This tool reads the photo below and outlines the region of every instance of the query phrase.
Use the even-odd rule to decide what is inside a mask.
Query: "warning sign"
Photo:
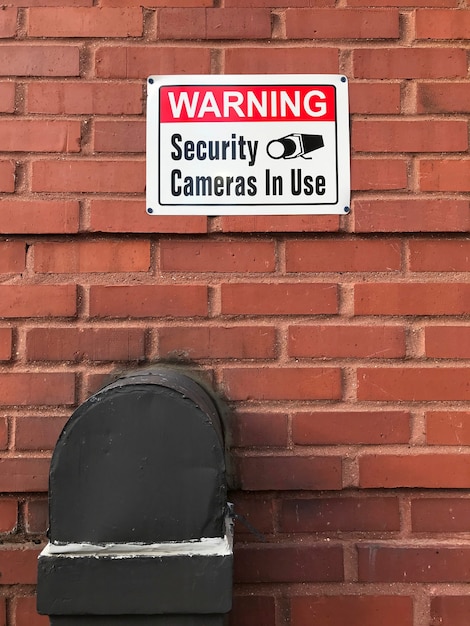
[[[156,215],[338,214],[348,212],[350,195],[349,121],[347,80],[344,76],[330,75],[224,76],[195,76],[149,77],[148,82],[147,121],[147,213]]]

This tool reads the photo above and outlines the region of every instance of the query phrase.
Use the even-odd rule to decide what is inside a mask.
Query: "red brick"
[[[108,240],[104,241],[87,241],[60,243],[43,243],[39,242],[34,245],[34,271],[41,273],[69,273],[106,272],[110,273],[119,272],[148,272],[150,268],[150,242],[143,240]]]
[[[351,164],[351,185],[353,190],[362,190],[366,191],[373,190],[397,190],[406,189],[408,184],[407,161],[400,159],[382,159],[373,157],[373,159],[357,158],[352,159]],[[379,202],[374,202],[374,208],[380,211],[380,207],[386,202],[382,200]],[[359,203],[356,199],[355,203]]]
[[[5,417],[0,417],[0,449],[5,451],[8,447],[9,435],[9,430],[8,419]]]
[[[17,597],[14,602],[15,626],[49,626],[49,617],[44,615],[38,615],[36,608],[36,597]]]
[[[143,193],[145,189],[145,163],[141,161],[101,160],[43,160],[32,162],[32,191],[38,192],[86,192]]]
[[[37,560],[40,550],[28,546],[2,545],[0,548],[0,568],[2,585],[19,584],[35,584],[37,577]]]
[[[317,597],[309,596],[299,596],[291,598],[291,626],[304,626],[308,624],[317,624],[323,626],[375,626],[379,623],[383,626],[395,626],[398,622],[403,626],[413,626],[413,601],[412,597],[396,595],[392,596],[378,595],[347,596],[330,595]]]
[[[222,314],[239,315],[291,315],[336,313],[338,309],[338,294],[336,285],[327,283],[316,284],[308,283],[250,283],[240,284],[226,283],[221,286],[222,307]]]
[[[353,201],[352,213],[355,221],[354,232],[365,232],[369,233],[384,232],[467,232],[470,227],[470,214],[468,201],[455,199],[428,199],[402,198],[400,199],[383,199],[379,200],[357,199]],[[411,241],[409,246],[413,249],[421,244],[417,241]],[[433,246],[441,243],[433,239]],[[433,252],[433,257],[438,261],[437,255]]]
[[[470,313],[470,285],[463,283],[378,283],[370,284],[356,284],[355,289],[355,315],[458,315]]]
[[[44,120],[16,120],[3,118],[0,122],[0,142],[3,150],[14,152],[78,152],[80,148],[80,122],[76,121]]]
[[[408,413],[404,411],[385,411],[381,412],[353,411],[316,411],[294,413],[292,420],[292,437],[294,444],[305,445],[368,444],[385,444],[408,443],[410,435],[410,418]]]
[[[274,327],[257,326],[229,327],[178,327],[163,328],[159,330],[159,354],[163,357],[172,355],[192,359],[273,359],[276,355],[276,331]]]
[[[3,7],[0,16],[0,38],[11,38],[15,37],[16,33],[17,23],[17,9],[13,8],[7,8]]]
[[[470,159],[460,159],[458,160],[420,160],[419,165],[420,189],[423,191],[439,191],[466,192],[470,191]]]
[[[77,233],[79,226],[79,202],[71,201],[23,200],[12,200],[2,199],[2,205],[0,213],[0,232],[6,234],[62,234]]]
[[[229,626],[239,626],[241,623],[244,626],[272,626],[275,622],[275,605],[274,598],[269,596],[237,596],[235,595],[233,599],[233,606],[229,616]]]
[[[137,328],[50,328],[35,328],[28,331],[26,338],[26,358],[30,361],[79,361],[83,359],[94,361],[138,361],[145,358],[145,330]]]
[[[10,533],[15,531],[17,527],[18,519],[18,501],[15,499],[0,499],[0,533]]]
[[[239,477],[242,489],[249,491],[284,490],[336,490],[342,488],[342,461],[340,457],[312,456],[308,457],[266,456],[252,456],[239,459]]]
[[[405,333],[403,327],[395,326],[357,326],[351,324],[342,326],[324,325],[312,325],[290,326],[288,330],[288,356],[293,357],[316,358],[344,358],[355,357],[378,358],[390,358],[403,357],[405,353]]]
[[[399,83],[367,83],[351,82],[349,86],[350,112],[354,114],[398,114],[400,111],[401,91],[401,87]]]
[[[2,63],[0,69],[0,76],[36,76],[40,77],[61,76],[78,76],[80,71],[79,60],[80,46],[65,45],[61,46],[35,44],[27,43],[10,44],[2,46]]]
[[[294,367],[265,368],[241,368],[227,369],[223,371],[225,389],[228,397],[232,400],[310,400],[327,399],[336,400],[341,398],[341,372],[339,368],[330,368],[312,367],[308,368]]]
[[[227,216],[220,218],[220,223],[222,232],[245,232],[250,233],[259,232],[263,233],[270,232],[334,232],[339,230],[339,216],[335,215],[313,215],[309,216],[305,215],[295,216]]]
[[[39,417],[19,417],[16,419],[15,438],[15,446],[16,450],[32,450],[36,451],[41,450],[53,450],[57,441],[61,431],[68,418],[50,417]]]
[[[358,399],[363,400],[390,401],[427,401],[470,400],[470,381],[468,377],[468,372],[465,368],[449,367],[444,368],[418,367],[398,367],[394,368],[383,367],[375,369],[358,368]]]
[[[145,79],[152,74],[210,74],[210,50],[205,48],[193,48],[185,47],[179,48],[171,46],[167,48],[148,45],[126,47],[120,43],[119,45],[101,47],[97,49],[95,58],[96,68],[96,76],[100,78],[124,78],[129,79],[136,78]]]
[[[145,136],[146,128],[145,121],[141,120],[135,120],[121,121],[117,120],[109,121],[96,120],[94,124],[93,145],[94,152],[109,152],[136,153],[145,152]]]
[[[27,30],[29,37],[51,37],[55,38],[66,37],[137,37],[142,35],[143,29],[143,18],[142,11],[137,8],[70,7],[64,6],[58,12],[56,8],[29,8]]]
[[[281,73],[339,73],[339,50],[331,48],[304,47],[292,48],[268,46],[264,48],[228,48],[225,52],[225,72],[232,74],[249,74],[254,73],[258,74]]]
[[[425,329],[425,350],[426,356],[433,358],[461,358],[463,359],[470,358],[470,326],[430,326]]]
[[[458,83],[450,82],[424,83],[418,83],[417,88],[417,107],[418,113],[462,113],[466,114],[470,108],[470,94],[468,88],[468,81]]]
[[[398,487],[443,488],[467,489],[470,485],[470,458],[468,454],[463,455],[451,454],[421,454],[412,456],[398,455],[366,455],[359,459],[360,481],[360,488],[394,488]]]
[[[413,499],[411,502],[411,519],[413,532],[438,533],[443,533],[468,532],[468,525],[467,521],[470,513],[470,500],[459,498],[440,498],[433,498]]]
[[[470,11],[466,10],[458,10],[420,9],[416,11],[415,23],[416,39],[433,40],[450,39],[468,39],[468,34],[470,30]]]
[[[243,412],[236,415],[232,420],[231,428],[232,427],[233,445],[240,447],[287,447],[288,443],[288,419],[286,414],[282,413],[254,413],[245,413]]]
[[[463,596],[455,595],[450,596],[440,596],[431,598],[431,614],[432,624],[443,626],[467,626],[468,622],[468,617],[470,609],[470,597],[467,595]]]
[[[423,583],[444,582],[470,582],[470,549],[463,546],[448,546],[444,545],[424,546],[389,546],[373,544],[357,546],[359,559],[359,582],[401,582],[408,583],[419,582]]]
[[[16,86],[14,82],[1,81],[0,84],[0,112],[7,113],[13,113],[15,110],[15,96]],[[1,161],[0,166],[1,168]]]
[[[398,11],[389,9],[370,9],[362,11],[358,9],[352,10],[339,8],[312,9],[306,8],[304,9],[288,9],[286,13],[286,35],[288,39],[314,39],[395,39],[399,38],[399,16]]]
[[[151,216],[146,213],[145,206],[145,200],[92,200],[91,203],[88,231],[92,232],[125,233],[207,233],[207,218],[203,216]]]
[[[271,35],[271,19],[270,10],[261,8],[253,9],[247,7],[243,9],[235,8],[169,8],[160,10],[158,22],[158,38],[174,40],[212,39],[220,40],[227,39],[269,39]]]
[[[12,353],[12,328],[0,328],[0,360],[7,361],[11,359]]]
[[[15,191],[15,171],[16,169],[14,161],[0,161],[0,192],[11,193]],[[3,213],[3,205],[4,199],[2,199],[2,211],[1,216]]]
[[[0,374],[0,380],[2,391],[0,399],[0,406],[9,406],[18,405],[22,406],[35,405],[42,405],[53,406],[58,404],[69,405],[73,404],[75,399],[75,375],[71,373],[35,373],[9,372]],[[0,489],[0,491],[8,491],[8,489]]]
[[[75,316],[77,308],[76,285],[21,285],[0,285],[0,317],[10,318],[21,317],[52,317],[63,316],[68,317]]]
[[[431,411],[426,414],[426,440],[429,445],[455,445],[457,446],[470,445],[470,412],[462,411],[452,411]]]
[[[401,247],[393,240],[370,240],[355,238],[357,239],[333,239],[323,240],[317,239],[286,241],[286,272],[366,272],[400,270],[401,266]]]
[[[26,90],[26,108],[29,113],[42,113],[71,115],[82,114],[117,115],[122,114],[141,114],[143,109],[142,92],[142,85],[135,83],[78,82],[72,81],[63,83],[53,82],[38,82],[27,85]]]
[[[46,533],[49,524],[48,505],[48,499],[35,499],[33,500],[27,500],[25,504],[25,524],[27,532],[33,534],[41,533],[42,534]]]
[[[454,120],[437,121],[429,120],[387,120],[357,120],[352,123],[352,149],[358,152],[455,152],[467,150],[468,146],[468,129],[466,121]]]
[[[272,8],[299,7],[305,7],[312,4],[311,0],[289,0],[288,4],[286,0],[224,0],[224,6],[229,7],[235,7],[239,8],[244,7],[265,7]],[[334,6],[334,0],[315,0],[315,6]]]
[[[25,244],[20,241],[8,241],[6,242],[0,242],[0,274],[19,273],[24,271],[26,259],[25,258]]]
[[[160,244],[160,263],[162,271],[217,272],[233,272],[240,273],[257,272],[261,273],[274,271],[276,260],[275,256],[276,252],[274,242],[270,241],[194,241],[162,240]]]
[[[90,291],[90,317],[164,317],[168,316],[179,317],[207,315],[208,308],[207,299],[207,287],[202,285],[138,285],[130,286],[123,285],[119,286],[91,286]]]
[[[334,545],[325,546],[279,545],[272,544],[256,545],[251,544],[239,548],[235,551],[234,566],[235,583],[265,583],[288,582],[296,583],[319,582],[341,582],[344,576],[343,571],[343,552],[341,547]]]
[[[212,7],[215,0],[146,0],[145,7],[198,7]],[[122,6],[122,0],[101,0],[101,6]],[[141,0],[126,0],[126,6],[142,6]]]
[[[373,0],[370,2],[367,0],[347,0],[347,5],[352,7],[375,6],[383,6],[388,7],[393,6],[409,8],[410,6],[410,0]],[[429,7],[433,6],[440,7],[458,7],[458,0],[413,0],[412,5],[414,7],[424,6]]]
[[[20,493],[29,492],[47,492],[48,486],[50,459],[45,457],[31,458],[10,458],[0,458],[0,490],[3,492]],[[0,556],[0,571],[3,571]],[[2,584],[7,584],[3,577],[2,575]]]
[[[334,498],[289,499],[281,501],[280,520],[280,532],[295,533],[338,532],[372,532],[376,531],[387,532],[400,530],[400,520],[399,503],[397,498],[335,497]]]
[[[14,6],[22,7],[41,6],[56,6],[62,8],[65,6],[92,6],[93,0],[8,0],[9,5]]]
[[[254,492],[249,494],[237,491],[229,495],[234,505],[235,513],[240,517],[235,519],[235,532],[237,537],[243,533],[243,541],[249,539],[254,540],[257,538],[253,531],[244,523],[244,520],[255,529],[258,533],[267,534],[272,534],[274,531],[274,526],[273,519],[274,515],[273,508],[273,498]]]
[[[352,54],[353,62],[353,74],[355,78],[370,78],[374,79],[403,78],[417,79],[422,78],[464,78],[467,74],[467,66],[465,49],[423,48],[368,48],[354,50]]]

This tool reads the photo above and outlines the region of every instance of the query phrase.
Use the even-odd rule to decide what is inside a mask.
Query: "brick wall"
[[[169,358],[193,360],[228,399],[234,415],[234,455],[240,489],[232,495],[238,510],[267,539],[264,543],[240,524],[237,530],[233,626],[438,626],[467,626],[470,607],[470,369],[470,282],[468,113],[470,106],[468,75],[470,7],[462,0],[162,0],[115,0],[6,0],[0,14],[0,626],[43,626],[48,620],[35,614],[36,559],[47,525],[46,497],[49,457],[65,419],[112,371]],[[352,132],[352,212],[350,216],[228,217],[151,217],[145,214],[145,80],[149,73],[343,73],[349,77]]]

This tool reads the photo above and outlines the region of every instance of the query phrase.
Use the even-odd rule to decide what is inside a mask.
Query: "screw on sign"
[[[349,118],[347,81],[343,75],[306,75],[256,76],[182,76],[150,77],[148,83],[147,120],[147,213],[157,215],[177,215],[336,214],[343,213],[349,205],[350,192]]]

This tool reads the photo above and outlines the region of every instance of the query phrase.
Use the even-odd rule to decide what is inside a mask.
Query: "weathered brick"
[[[222,313],[232,315],[292,315],[337,313],[338,301],[337,286],[333,284],[293,283],[272,283],[268,284],[260,283],[246,283],[242,284],[226,283],[221,286]]]
[[[353,62],[353,72],[355,78],[370,78],[374,79],[403,78],[415,79],[422,78],[464,78],[467,73],[467,66],[465,50],[461,49],[419,48],[366,48],[354,50],[352,54]]]
[[[439,596],[431,598],[431,618],[435,624],[443,626],[466,626],[468,622],[468,616],[470,608],[470,598],[466,595],[451,595],[447,596]]]
[[[381,190],[398,190],[407,189],[408,183],[407,162],[403,159],[391,158],[387,159],[375,158],[353,158],[351,162],[351,186],[353,190],[358,191]],[[368,203],[373,205],[375,210],[380,211],[382,204],[386,205],[387,201],[381,198],[380,202],[374,201],[362,201],[366,204]],[[359,204],[360,200],[354,200],[354,205]]]
[[[103,120],[96,120],[94,124],[93,143],[94,152],[141,153],[145,152],[145,136],[146,128],[145,121],[141,120],[133,120],[125,121],[115,120],[111,121]]]
[[[76,285],[14,285],[0,285],[0,316],[7,318],[64,316],[68,317],[75,316],[77,307]]]
[[[269,232],[335,232],[339,230],[339,216],[335,215],[300,215],[276,216],[225,216],[220,219],[221,231],[230,233],[239,232],[251,233],[258,232],[264,233]]]
[[[239,596],[235,595],[233,599],[233,606],[229,616],[229,626],[236,626],[242,624],[245,626],[271,626],[275,621],[275,605],[274,598],[269,596]]]
[[[468,39],[468,34],[470,30],[470,11],[466,10],[426,9],[417,9],[416,14],[415,21],[416,39],[433,40],[438,40],[447,39],[451,40],[458,39]]]
[[[62,192],[143,193],[145,189],[145,165],[143,161],[102,160],[39,160],[32,163],[32,191],[39,192]]]
[[[299,9],[291,8],[286,11],[286,35],[289,40],[296,39],[395,39],[399,37],[398,11],[390,9],[370,9],[363,11],[359,9],[327,8],[317,9]]]
[[[124,78],[128,79],[137,78],[144,79],[153,74],[210,74],[210,50],[205,48],[173,47],[158,47],[149,45],[143,46],[125,46],[118,44],[99,47],[96,52],[95,60],[96,66],[96,76],[100,78]]]
[[[468,150],[468,129],[466,121],[454,120],[401,120],[388,121],[378,120],[357,120],[352,123],[352,148],[358,152],[456,152]]]
[[[79,203],[74,201],[65,201],[2,199],[2,205],[0,213],[0,233],[9,234],[64,234],[77,233],[79,226]]]
[[[151,216],[146,213],[144,200],[104,200],[92,200],[90,209],[89,224],[85,230],[92,232],[123,233],[189,233],[194,234],[207,232],[207,216]]]
[[[468,532],[468,527],[467,519],[470,512],[470,500],[466,498],[460,498],[454,497],[446,498],[441,497],[435,498],[412,499],[411,504],[411,515],[412,531],[420,533],[443,533]]]
[[[359,368],[357,372],[358,382],[357,396],[361,400],[392,401],[443,401],[460,400],[464,401],[470,399],[470,382],[468,378],[468,371],[463,367],[381,367],[376,369],[368,368]]]
[[[0,122],[0,144],[3,150],[13,152],[78,152],[80,148],[80,122],[76,121],[46,120],[23,120],[2,118]]]
[[[340,399],[342,391],[341,386],[341,373],[339,368],[332,367],[328,368],[314,367],[309,368],[295,367],[273,367],[265,368],[236,368],[223,370],[224,387],[230,400],[298,400]]]
[[[271,241],[248,241],[244,242],[234,241],[200,241],[162,240],[160,244],[160,266],[163,271],[210,272],[230,272],[240,273],[257,272],[262,273],[275,271],[275,244]]]
[[[45,243],[39,242],[34,245],[34,270],[39,273],[61,273],[132,272],[148,272],[150,268],[150,242],[143,240],[105,240],[100,241],[81,241],[62,243]]]
[[[128,286],[124,285],[112,286],[95,286],[90,287],[90,317],[165,317],[170,316],[175,317],[198,316],[207,315],[207,287],[203,285],[140,285]]]
[[[16,86],[14,82],[2,81],[0,83],[0,112],[7,113],[13,113],[15,110],[15,100]],[[1,161],[0,166],[1,168]],[[1,173],[0,176],[1,179]]]
[[[400,516],[398,499],[389,497],[334,497],[330,498],[320,497],[321,498],[297,499],[289,499],[281,501],[280,518],[280,531],[289,533],[344,532],[350,531],[355,532],[383,532],[398,531],[400,527]]]
[[[269,39],[271,35],[271,18],[269,9],[262,8],[254,9],[247,7],[243,9],[237,8],[171,8],[163,9],[159,12],[158,29],[158,39],[168,39],[173,40],[186,39]]]
[[[27,29],[29,37],[49,37],[53,38],[68,37],[85,37],[89,38],[96,37],[137,37],[143,34],[143,18],[142,11],[138,8],[71,7],[63,6],[59,9],[47,7],[34,7],[29,9]]]
[[[16,8],[9,8],[3,7],[3,8],[0,14],[0,38],[11,38],[15,37],[17,26],[17,13],[18,13]]]
[[[378,619],[382,626],[393,626],[398,622],[404,626],[413,626],[413,597],[396,595],[365,595],[359,596],[348,595],[340,596],[336,595],[308,596],[296,596],[291,599],[291,626],[303,626],[307,624],[318,624],[322,626],[376,626]]]
[[[425,328],[425,350],[426,356],[433,358],[461,358],[463,359],[470,358],[470,326],[429,326]]]
[[[293,457],[279,456],[252,456],[239,459],[239,468],[238,473],[242,489],[250,491],[283,490],[336,490],[342,488],[342,461],[340,457],[302,456]]]
[[[470,217],[469,204],[468,200],[450,199],[417,199],[409,197],[398,199],[384,199],[380,200],[358,199],[353,201],[352,211],[355,232],[373,233],[378,232],[467,232],[470,227]],[[410,249],[414,249],[421,244],[417,241],[410,241]],[[433,252],[432,256],[438,262],[439,256]],[[441,245],[439,241],[433,240],[433,245]]]
[[[401,455],[382,455],[364,455],[359,459],[360,487],[365,488],[394,488],[399,487],[422,488],[432,488],[436,489],[443,488],[467,489],[470,485],[470,456],[466,454],[419,454],[411,456]]]
[[[26,247],[24,242],[19,241],[6,241],[4,242],[0,242],[0,274],[9,274],[20,273],[24,271],[26,259],[25,256],[25,251]]]
[[[11,328],[6,328],[0,327],[0,361],[7,361],[11,359],[12,353],[12,339],[13,337]]]
[[[47,530],[49,521],[48,508],[48,498],[42,498],[38,499],[27,500],[25,504],[25,521],[26,531],[29,533],[34,534],[38,533],[45,534]]]
[[[36,597],[32,596],[26,597],[16,597],[14,604],[14,608],[15,622],[16,626],[49,626],[50,621],[48,616],[38,614],[36,608]]]
[[[145,330],[138,328],[50,328],[35,328],[28,331],[26,337],[26,358],[30,361],[79,361],[83,359],[94,361],[139,361],[145,357]]]
[[[463,446],[470,445],[470,412],[464,411],[429,411],[426,415],[426,440],[429,445],[448,445]]]
[[[297,412],[292,415],[292,439],[294,444],[305,445],[368,444],[385,444],[408,443],[410,435],[410,415],[404,411],[385,411],[381,412],[373,411],[316,411],[312,412]]]
[[[359,284],[355,285],[355,315],[456,315],[467,314],[470,310],[470,285],[463,283],[413,283],[379,283]]]
[[[275,73],[315,73],[339,73],[339,50],[332,48],[300,47],[296,48],[284,47],[275,47],[271,45],[264,48],[245,47],[225,49],[225,69],[227,73],[235,74],[250,73],[264,74]]]
[[[0,533],[10,533],[15,531],[17,527],[18,519],[18,500],[12,498],[8,499],[0,499]]]
[[[428,160],[424,159],[419,162],[419,169],[420,189],[423,191],[437,191],[466,192],[470,191],[470,159],[449,160]]]
[[[7,372],[0,374],[0,381],[2,392],[0,399],[0,406],[10,406],[17,405],[24,406],[45,405],[49,406],[60,405],[70,405],[74,403],[75,397],[75,375],[71,373],[48,373]],[[0,491],[8,491],[8,489],[0,489]]]
[[[0,192],[11,193],[15,191],[15,174],[16,168],[14,162],[9,160],[4,161],[0,161]],[[2,200],[3,203],[6,200]]]
[[[48,488],[49,471],[50,459],[43,457],[12,457],[0,459],[0,491],[5,492],[19,493],[28,492],[46,492]],[[6,580],[2,574],[2,584],[8,584]],[[0,555],[0,570],[3,574],[3,568],[1,564],[2,559]],[[27,583],[28,581],[17,580],[11,582],[22,582]]]
[[[286,413],[277,413],[255,412],[249,413],[243,412],[237,414],[233,419],[231,424],[233,440],[233,445],[240,447],[287,447],[288,443],[288,419]]]
[[[163,357],[173,355],[183,356],[192,359],[273,359],[276,354],[276,331],[274,327],[256,326],[230,327],[226,326],[196,327],[177,327],[161,328],[158,333],[159,341],[159,354]]]
[[[29,113],[42,113],[72,115],[85,114],[107,115],[132,114],[141,114],[143,109],[142,96],[142,86],[137,83],[125,83],[85,82],[81,83],[73,81],[69,82],[41,82],[29,83],[26,88],[26,108]]]
[[[314,582],[339,582],[343,580],[343,552],[341,547],[334,545],[325,546],[279,545],[272,544],[254,545],[250,544],[238,548],[235,553],[234,566],[235,583],[256,583],[297,582],[301,583]]]
[[[10,545],[2,545],[0,548],[0,570],[2,573],[2,585],[21,584],[35,584],[37,577],[37,558],[40,551],[37,547],[31,548],[30,546],[22,547],[12,544]]]
[[[417,107],[418,113],[466,113],[470,107],[470,96],[467,81],[454,83],[455,82],[418,83],[417,88]]]
[[[358,238],[352,239],[336,239],[322,240],[313,238],[309,240],[291,240],[286,243],[286,272],[366,272],[399,270],[401,266],[401,249],[394,240],[367,240]]]
[[[22,417],[16,419],[15,438],[15,449],[19,451],[28,451],[53,450],[61,431],[68,418],[50,417],[39,417]]]
[[[10,44],[2,46],[2,63],[0,67],[0,76],[29,76],[48,77],[55,76],[59,77],[74,76],[79,76],[79,46],[65,45],[42,45],[29,42],[27,43]]]
[[[401,92],[399,83],[387,83],[351,82],[349,85],[350,112],[358,114],[398,114],[400,111]]]
[[[401,582],[408,583],[419,582],[423,583],[446,582],[470,582],[470,549],[465,546],[430,545],[424,546],[390,546],[373,544],[357,546],[359,561],[359,582]]]

